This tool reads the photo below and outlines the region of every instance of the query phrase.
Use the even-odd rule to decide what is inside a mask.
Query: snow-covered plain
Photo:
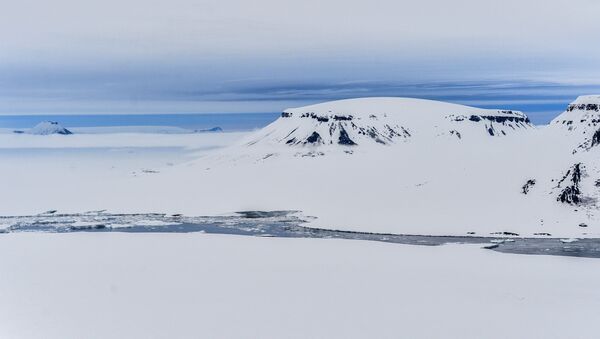
[[[504,110],[486,110],[434,101],[399,98],[378,98],[347,100],[285,110],[281,118],[259,131],[250,133],[162,134],[86,134],[41,136],[0,134],[0,157],[22,149],[92,149],[103,147],[118,151],[128,146],[137,150],[175,148],[183,155],[175,161],[159,151],[153,156],[128,157],[126,166],[104,151],[93,166],[86,166],[85,157],[66,162],[64,157],[32,156],[0,162],[0,179],[7,194],[0,196],[0,215],[31,214],[52,210],[74,213],[91,210],[107,210],[111,212],[158,212],[197,215],[225,214],[243,210],[299,210],[307,216],[315,216],[308,226],[359,231],[416,234],[456,235],[474,234],[484,236],[499,232],[516,233],[523,236],[600,237],[598,206],[600,169],[597,165],[598,140],[594,139],[596,106],[594,96],[579,99],[549,126],[532,126],[524,113]]]
[[[165,128],[146,130],[73,129],[74,135],[0,134],[0,215],[29,215],[51,210],[74,213],[103,210],[114,213],[179,213],[191,216],[229,214],[236,211],[298,210],[305,216],[315,216],[307,226],[360,231],[420,234],[489,236],[498,232],[518,233],[522,236],[560,237],[566,246],[580,237],[599,237],[598,206],[600,170],[597,158],[599,140],[596,97],[580,98],[548,126],[532,126],[522,112],[488,110],[423,100],[382,98],[343,101],[285,110],[281,118],[260,131],[244,133],[186,133]],[[595,338],[600,330],[596,317],[600,300],[598,259],[513,255],[481,249],[481,245],[414,246],[351,240],[270,238],[196,233],[5,233],[0,235],[0,338],[462,338]],[[73,225],[85,228],[91,224],[77,221]],[[0,233],[11,226],[0,222]]]
[[[596,259],[513,255],[481,250],[475,245],[452,245],[436,247],[411,246],[347,240],[283,239],[200,234],[131,234],[97,233],[57,234],[22,233],[0,235],[0,338],[377,338],[595,338],[600,331],[597,308],[600,303],[600,271]]]

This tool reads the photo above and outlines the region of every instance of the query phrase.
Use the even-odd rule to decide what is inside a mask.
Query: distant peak
[[[73,133],[62,126],[58,122],[52,121],[43,121],[38,124],[29,130],[29,134],[42,135],[48,135],[55,134],[68,135]]]

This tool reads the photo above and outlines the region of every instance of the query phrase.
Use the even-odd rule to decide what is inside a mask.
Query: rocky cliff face
[[[557,201],[570,204],[577,205],[581,204],[584,200],[580,185],[583,173],[584,167],[581,163],[576,163],[569,169],[567,171],[559,181],[556,187],[559,191],[559,193],[557,197]]]
[[[411,134],[406,128],[394,122],[385,115],[381,116],[372,114],[365,118],[360,116],[335,114],[321,114],[305,112],[296,117],[290,112],[283,112],[280,119],[294,119],[295,126],[281,141],[288,145],[321,145],[334,144],[346,146],[355,146],[367,142],[374,142],[383,145],[387,145],[395,142],[399,139],[409,138]]]

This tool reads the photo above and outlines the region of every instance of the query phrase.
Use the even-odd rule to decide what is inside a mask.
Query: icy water
[[[301,238],[324,238],[375,241],[414,245],[434,246],[452,243],[469,244],[481,244],[483,248],[505,253],[539,255],[547,255],[600,258],[600,239],[587,239],[571,240],[552,238],[490,237],[460,236],[432,236],[368,233],[309,228],[301,225],[307,221],[295,211],[247,211],[225,216],[210,216],[190,217],[178,215],[152,214],[111,214],[100,211],[95,211],[78,214],[58,214],[54,211],[49,211],[43,214],[28,216],[8,216],[0,217],[0,233],[31,232],[48,232],[55,233],[78,232],[116,232],[139,233],[180,233],[201,232],[215,234],[223,234],[268,237]]]

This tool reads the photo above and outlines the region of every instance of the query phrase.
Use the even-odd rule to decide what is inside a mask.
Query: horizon
[[[563,96],[549,97],[543,97],[536,99],[532,97],[524,99],[520,98],[514,100],[500,96],[496,96],[492,98],[471,100],[467,99],[449,100],[438,99],[434,96],[427,97],[405,97],[409,98],[442,101],[486,109],[503,109],[520,111],[526,114],[535,125],[545,125],[560,114],[565,111],[567,105],[574,101],[577,97],[567,98]],[[90,112],[76,113],[78,112],[30,112],[18,114],[0,113],[0,127],[2,124],[1,119],[25,117],[99,117],[122,116],[191,116],[198,115],[215,116],[224,115],[265,114],[278,114],[289,108],[293,108],[293,106],[283,107],[277,111],[256,110],[254,111],[218,111],[214,112],[208,111],[201,112],[187,111],[177,111],[171,112],[153,111]],[[306,99],[302,101],[303,105],[298,105],[297,107],[315,104],[324,102],[354,98],[383,97],[395,97],[393,96],[359,96],[355,97],[349,96],[341,99],[311,101]],[[587,95],[591,95],[591,93],[587,93],[579,96]]]

